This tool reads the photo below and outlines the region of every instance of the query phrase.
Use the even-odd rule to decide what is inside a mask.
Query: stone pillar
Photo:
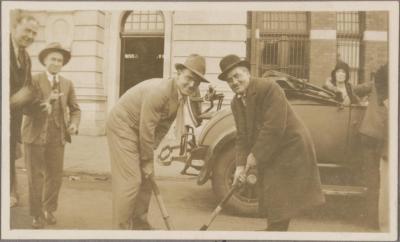
[[[331,70],[333,69],[336,63],[336,12],[311,12],[310,15],[310,51],[309,78],[310,82],[321,86],[330,75]]]
[[[371,73],[375,72],[381,65],[385,64],[388,60],[388,11],[370,11],[365,13],[365,29],[363,33],[362,49],[361,54],[362,75],[361,82],[368,81],[371,79]]]
[[[80,134],[89,135],[101,135],[105,134],[105,128],[106,96],[103,80],[104,76],[104,58],[105,46],[104,44],[105,12],[97,10],[84,11],[80,10],[73,13],[74,28],[72,50],[72,57],[69,65],[65,67],[66,76],[74,81],[76,91],[79,103],[82,111],[82,115],[80,129]]]

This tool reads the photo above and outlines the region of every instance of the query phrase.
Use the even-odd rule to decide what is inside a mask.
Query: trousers
[[[58,197],[62,182],[62,178],[64,157],[64,145],[53,145],[49,144],[45,145],[28,144],[24,144],[25,161],[28,174],[29,193],[30,215],[35,217],[42,215],[43,210],[52,212],[56,211],[58,204]]]
[[[112,187],[113,227],[116,229],[136,229],[144,224],[148,224],[147,219],[147,215],[149,208],[151,196],[151,183],[142,176],[140,161],[140,157],[138,136],[138,132],[132,129],[129,125],[110,114],[107,123],[107,138],[111,162]]]
[[[382,143],[377,139],[367,136],[363,135],[361,138],[363,163],[362,168],[363,183],[367,188],[365,208],[365,212],[362,216],[364,220],[370,227],[374,228],[378,228],[379,206],[380,175],[380,162]]]

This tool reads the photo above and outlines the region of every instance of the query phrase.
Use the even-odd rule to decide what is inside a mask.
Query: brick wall
[[[370,11],[365,13],[366,18],[365,21],[366,29],[369,30],[387,31],[388,29],[388,12],[386,11]]]
[[[388,44],[387,40],[388,20],[388,12],[382,11],[373,11],[371,12],[366,12],[364,39],[362,43],[362,48],[361,57],[363,61],[363,74],[362,72],[363,80],[361,81],[370,81],[371,73],[376,71],[381,65],[385,64],[388,60]]]
[[[330,74],[336,63],[336,12],[311,12],[310,15],[310,65],[309,81],[315,84],[322,86],[326,79]]]
[[[311,29],[318,29],[329,30],[336,29],[336,12],[310,12],[310,25]]]

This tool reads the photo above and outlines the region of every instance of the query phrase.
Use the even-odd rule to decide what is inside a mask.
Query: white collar
[[[59,84],[59,75],[58,73],[54,75],[50,73],[47,71],[46,70],[46,74],[48,79],[51,85],[53,81],[53,77],[55,76],[57,84],[58,82]]]

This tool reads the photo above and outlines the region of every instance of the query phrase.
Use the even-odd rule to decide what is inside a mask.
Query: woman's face
[[[339,69],[335,72],[336,78],[336,82],[340,83],[344,83],[344,82],[346,79],[346,73],[343,69]]]

